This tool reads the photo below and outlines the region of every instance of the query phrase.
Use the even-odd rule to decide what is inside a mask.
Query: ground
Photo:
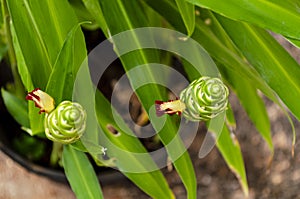
[[[295,147],[295,154],[293,158],[291,154],[292,146],[292,139],[291,126],[279,107],[266,100],[266,104],[272,125],[272,133],[275,150],[273,160],[270,165],[270,151],[268,147],[247,117],[244,111],[239,104],[234,95],[231,95],[230,100],[232,102],[234,111],[237,121],[236,135],[240,144],[244,158],[247,174],[250,192],[249,199],[300,199],[300,146],[298,141]],[[58,198],[71,199],[76,198],[68,186],[68,185],[50,180],[46,178],[27,171],[0,151],[0,199],[37,199],[42,198],[53,199]],[[237,180],[228,168],[218,151],[214,148],[204,159],[199,159],[197,154],[205,132],[199,132],[193,144],[189,149],[196,172],[198,185],[198,198],[213,199],[241,199],[245,198]],[[136,198],[145,199],[149,197],[142,192],[131,183],[125,179],[116,182],[103,184],[103,189],[104,197],[110,199],[129,199]],[[178,176],[175,171],[168,171],[164,169],[165,174],[171,188],[178,199],[184,199],[186,194],[185,190]],[[291,52],[296,59],[300,60],[300,53],[293,48],[289,44],[284,44]],[[298,140],[300,140],[300,127],[299,122],[295,122],[296,129]]]

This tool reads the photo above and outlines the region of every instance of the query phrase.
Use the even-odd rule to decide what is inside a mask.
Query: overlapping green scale
[[[65,144],[69,144],[74,142],[78,140],[83,134],[85,130],[86,124],[86,112],[80,104],[73,102],[68,101],[64,101],[58,105],[55,110],[48,114],[45,119],[45,133],[48,139]]]
[[[192,121],[206,121],[215,117],[220,113],[226,110],[228,102],[228,96],[229,92],[226,86],[219,78],[202,76],[202,77],[193,81],[190,85],[181,92],[180,96],[180,100],[186,105],[186,109],[181,113],[185,118]]]

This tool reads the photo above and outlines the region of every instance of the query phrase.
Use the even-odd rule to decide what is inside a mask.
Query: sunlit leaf
[[[107,25],[103,15],[103,13],[98,0],[82,0],[86,8],[91,14],[95,19],[98,24],[106,36],[107,37],[109,37],[109,33]]]
[[[264,102],[258,94],[256,89],[250,84],[247,82],[237,78],[234,75],[236,74],[232,73],[230,79],[233,85],[236,90],[237,95],[241,103],[245,109],[249,117],[256,127],[257,129],[268,144],[271,151],[273,151],[273,147],[271,133],[271,126],[265,106]]]
[[[80,29],[80,24],[74,26],[74,27],[67,36],[63,46],[59,54],[55,63],[47,85],[46,92],[55,99],[56,103],[60,103],[61,101],[66,99],[71,100],[72,96],[73,86],[78,69],[82,63],[86,56],[86,50],[83,35]]]
[[[286,1],[276,0],[269,1],[253,0],[239,0],[241,1],[233,0],[226,1],[212,0],[186,0],[186,1],[201,7],[211,9],[211,10],[235,20],[239,20],[249,22],[257,25],[263,28],[269,29],[273,31],[284,35],[293,38],[300,39],[300,31],[298,27],[300,26],[300,15],[299,8],[300,4],[298,0],[290,0]]]
[[[83,0],[70,0],[69,2],[72,7],[78,18],[78,20],[83,28],[91,31],[95,30],[99,28],[99,26],[96,21],[94,17],[92,15],[87,9],[82,1]],[[83,22],[90,22],[88,23],[81,23]]]
[[[237,139],[232,132],[231,133],[225,125],[221,134],[218,140],[217,141],[217,146],[218,148],[225,160],[230,169],[233,171],[240,182],[242,186],[244,192],[247,197],[249,193],[248,186],[245,169],[244,163],[239,143]]]
[[[14,47],[15,52],[17,61],[18,63],[18,69],[20,76],[21,79],[25,87],[28,91],[32,91],[34,88],[31,78],[31,74],[28,70],[24,57],[22,50],[17,39],[16,33],[14,27],[15,26],[11,26],[11,30]],[[30,123],[31,134],[33,135],[38,134],[44,131],[43,123],[44,115],[42,114],[38,114],[38,110],[35,106],[34,103],[29,103],[28,106],[28,115]]]
[[[191,36],[195,27],[195,9],[193,4],[188,3],[183,0],[176,0],[176,3],[180,12],[181,15],[186,27],[188,36]]]
[[[279,96],[297,118],[300,119],[300,105],[298,100],[300,97],[300,66],[269,33],[261,29],[245,23],[237,22],[219,16],[218,18],[229,35],[235,44],[268,84]]]
[[[72,189],[76,195],[77,199],[102,199],[103,197],[99,182],[96,174],[89,160],[84,153],[75,149],[70,145],[65,145],[63,149],[63,154],[62,159],[65,172]]]

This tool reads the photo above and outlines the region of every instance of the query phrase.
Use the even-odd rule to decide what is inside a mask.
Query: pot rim
[[[42,176],[46,177],[54,181],[62,183],[68,183],[67,179],[63,171],[61,171],[43,166],[37,164],[32,162],[24,157],[23,157],[7,146],[0,140],[0,149],[4,154],[27,170],[28,171],[36,174]],[[120,180],[126,180],[126,179],[119,171],[113,169],[104,171],[98,173],[97,176],[102,185],[108,185],[113,183],[120,182]]]

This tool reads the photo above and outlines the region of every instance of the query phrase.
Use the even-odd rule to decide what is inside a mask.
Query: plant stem
[[[61,159],[62,153],[62,149],[63,145],[62,144],[57,142],[53,142],[53,146],[50,158],[50,166],[54,167],[57,166],[58,161]]]

